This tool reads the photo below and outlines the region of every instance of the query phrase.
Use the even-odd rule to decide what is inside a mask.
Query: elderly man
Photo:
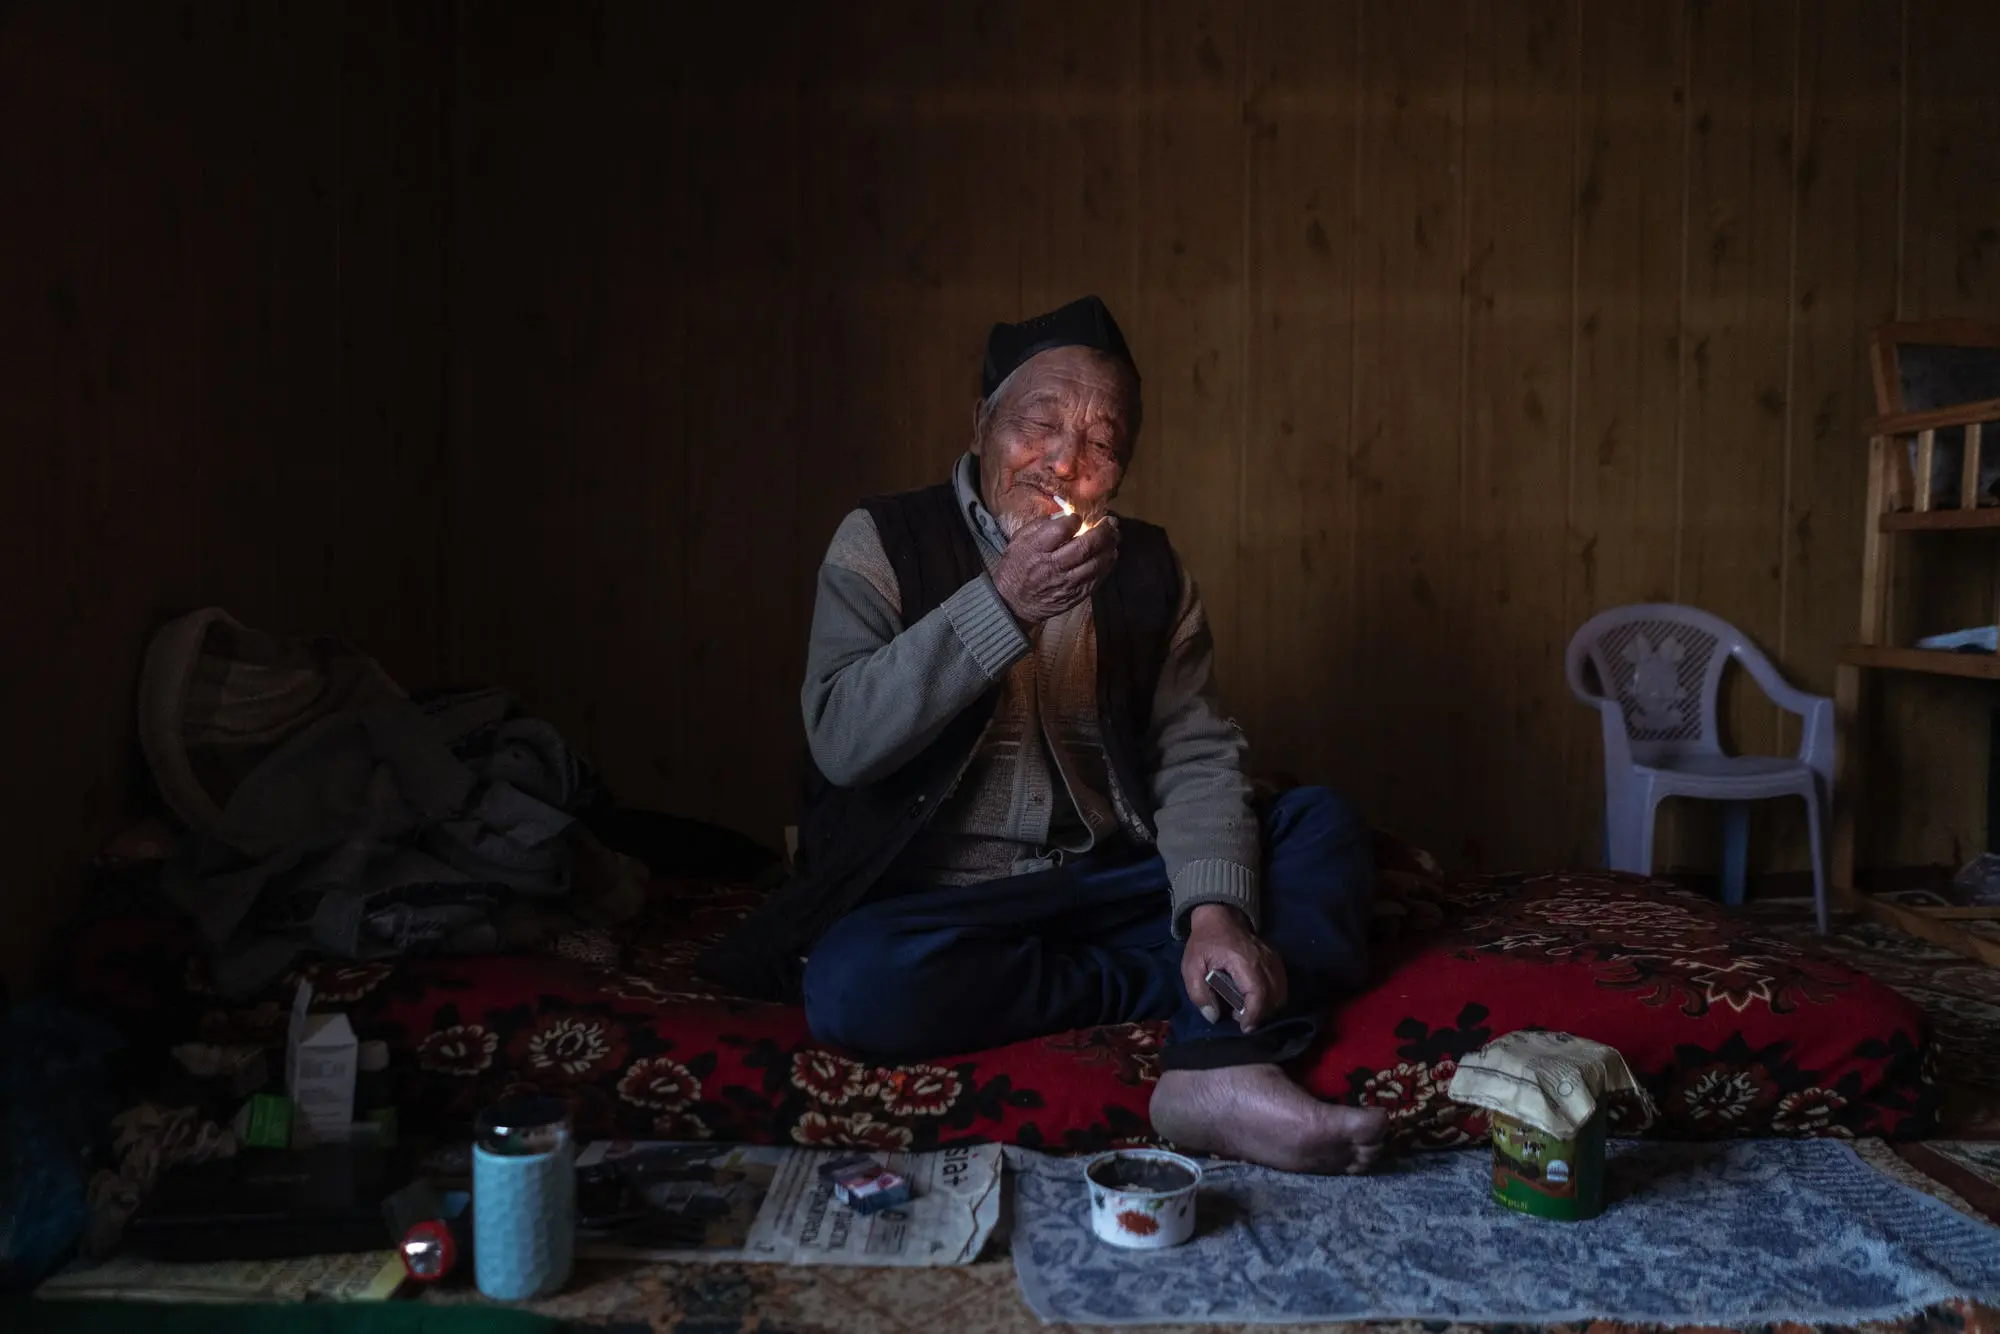
[[[1258,819],[1241,766],[1245,741],[1216,698],[1212,641],[1198,594],[1160,528],[1108,513],[1133,456],[1141,421],[1140,374],[1105,304],[1090,296],[1049,314],[991,330],[970,447],[945,484],[866,502],[839,525],[821,569],[803,696],[810,762],[796,878],[704,963],[709,974],[761,995],[800,996],[817,1038],[883,1058],[917,1058],[993,1047],[1088,1025],[1171,1018],[1172,1034],[1151,1109],[1155,1129],[1179,1145],[1307,1172],[1363,1171],[1378,1153],[1386,1126],[1380,1112],[1324,1104],[1291,1081],[1280,1065],[1313,1045],[1327,1003],[1362,980],[1372,867],[1367,830],[1352,808],[1322,788],[1290,791]],[[1242,994],[1232,1011],[1209,978],[1221,972]]]

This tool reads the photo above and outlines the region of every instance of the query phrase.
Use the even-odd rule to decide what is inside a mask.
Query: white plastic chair
[[[1750,801],[1798,795],[1807,804],[1817,918],[1821,934],[1829,930],[1825,875],[1827,822],[1836,745],[1833,701],[1794,689],[1744,634],[1717,616],[1676,604],[1641,604],[1607,610],[1583,624],[1567,648],[1566,675],[1573,693],[1600,712],[1605,749],[1607,862],[1615,870],[1651,874],[1656,807],[1666,797],[1688,797],[1725,802],[1724,902],[1739,907],[1744,899]],[[1721,747],[1717,711],[1723,668],[1735,658],[1772,700],[1803,719],[1802,743],[1796,758],[1727,755]]]

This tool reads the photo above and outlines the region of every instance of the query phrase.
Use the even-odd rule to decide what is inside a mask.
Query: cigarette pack
[[[909,1181],[870,1157],[848,1157],[834,1160],[821,1168],[821,1177],[832,1180],[836,1198],[860,1214],[870,1214],[909,1202],[913,1195]]]

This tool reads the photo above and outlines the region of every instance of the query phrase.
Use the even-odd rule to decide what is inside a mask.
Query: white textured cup
[[[474,1282],[482,1295],[498,1301],[521,1301],[553,1295],[566,1284],[573,1271],[576,1219],[574,1148],[566,1139],[555,1150],[535,1155],[496,1155],[475,1143],[473,1173]]]
[[[1087,1162],[1084,1173],[1093,1229],[1098,1238],[1110,1244],[1131,1249],[1163,1249],[1184,1243],[1193,1233],[1196,1220],[1196,1201],[1203,1171],[1193,1160],[1164,1150],[1132,1149],[1101,1154]],[[1177,1169],[1186,1177],[1185,1183],[1157,1189],[1100,1182],[1100,1168],[1113,1169],[1125,1164],[1159,1164],[1163,1168]]]

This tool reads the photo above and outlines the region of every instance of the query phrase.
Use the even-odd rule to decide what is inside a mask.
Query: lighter
[[[1245,997],[1233,979],[1227,972],[1217,969],[1211,969],[1205,976],[1205,981],[1209,987],[1239,1020],[1245,1005]]]

